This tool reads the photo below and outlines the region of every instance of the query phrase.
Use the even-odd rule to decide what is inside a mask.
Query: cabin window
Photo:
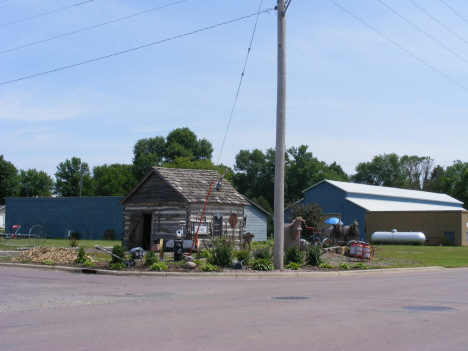
[[[213,236],[216,237],[220,237],[222,236],[223,226],[223,216],[214,216],[213,219]]]

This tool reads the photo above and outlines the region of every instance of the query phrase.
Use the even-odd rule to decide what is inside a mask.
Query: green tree
[[[211,160],[213,149],[211,143],[205,139],[198,140],[196,134],[186,127],[184,128],[179,128],[174,130],[169,133],[166,139],[166,151],[165,155],[166,161],[171,162],[180,157],[189,157],[192,161],[205,160]]]
[[[344,171],[340,165],[339,165],[335,162],[331,163],[333,164],[328,165],[326,171],[325,169],[324,179],[340,181],[348,182],[350,181],[349,177]]]
[[[38,171],[35,169],[29,169],[26,171],[24,170],[20,170],[20,197],[48,197],[52,195],[54,188],[54,181],[46,172],[42,171]]]
[[[400,158],[402,173],[405,179],[405,183],[404,187],[410,189],[417,190],[421,190],[425,188],[430,176],[433,166],[433,160],[429,157],[411,156],[406,155]]]
[[[0,154],[0,204],[3,205],[5,204],[5,198],[18,196],[20,187],[18,172],[16,168],[11,162],[4,160],[4,156]]]
[[[333,164],[329,165],[313,156],[312,152],[307,151],[308,146],[302,145],[297,148],[292,147],[287,150],[288,157],[288,161],[286,165],[285,172],[286,183],[285,186],[285,202],[295,202],[303,197],[303,191],[313,185],[325,179],[345,181],[349,181],[348,177],[341,167],[334,162]]]
[[[285,154],[285,202],[293,202],[303,197],[303,190],[325,179],[345,181],[349,181],[348,177],[341,167],[335,163],[328,165],[323,161],[319,161],[312,153],[308,151],[308,146],[302,145],[297,148],[293,147],[289,148]],[[234,168],[236,172],[233,179],[233,183],[237,190],[251,199],[257,198],[261,196],[273,207],[274,195],[275,159],[275,150],[270,148],[264,153],[260,150],[256,149],[252,151],[246,150],[241,150],[236,156],[236,162]]]
[[[322,215],[322,207],[318,204],[314,202],[309,203],[305,204],[298,203],[296,202],[289,207],[290,216],[288,218],[291,223],[298,217],[302,217],[305,222],[306,227],[313,227],[317,230],[320,230],[324,228],[324,223]]]
[[[433,192],[437,192],[440,193],[444,191],[444,184],[445,170],[442,166],[438,165],[433,169],[429,178],[424,187],[424,190]]]
[[[375,156],[371,162],[366,162],[360,163],[355,167],[356,173],[351,178],[352,182],[372,185],[381,186],[396,187],[403,188],[405,184],[405,178],[403,174],[399,156],[394,153],[390,154],[387,154]]]
[[[205,139],[198,140],[197,135],[188,128],[177,128],[170,132],[166,138],[159,136],[152,138],[142,139],[138,140],[133,149],[134,156],[133,161],[133,170],[135,178],[140,179],[154,166],[160,166],[163,164],[174,164],[176,159],[182,159],[179,163],[186,163],[188,159],[190,162],[203,161],[210,161],[212,156],[213,148],[211,143]],[[205,167],[210,163],[206,162],[200,162],[201,167]]]
[[[209,170],[216,170],[216,166],[210,161],[212,160],[205,160],[207,159],[202,160],[192,161],[190,157],[179,157],[177,158],[171,162],[166,162],[162,164],[163,167],[170,168],[196,169]]]
[[[133,151],[134,156],[133,159],[133,173],[135,178],[139,180],[154,166],[158,166],[163,160],[165,153],[166,145],[165,138],[161,136],[157,136],[157,137],[138,140],[134,146]]]
[[[443,180],[443,192],[463,202],[465,207],[463,208],[468,209],[468,163],[458,160],[451,166],[447,167]]]
[[[88,164],[84,162],[81,162],[81,158],[74,157],[70,160],[68,159],[64,162],[59,163],[57,167],[57,171],[55,174],[56,179],[55,188],[55,192],[59,195],[64,197],[79,196],[80,194],[80,178],[81,180],[81,196],[92,196],[94,192],[94,184]]]
[[[234,168],[236,172],[233,179],[234,185],[239,192],[252,199],[262,196],[272,205],[273,203],[274,177],[274,169],[275,153],[273,149],[268,149],[265,155],[261,150],[256,149],[252,151],[242,150],[236,155],[236,162]]]
[[[127,194],[138,182],[132,172],[132,165],[118,164],[113,164],[109,165],[105,164],[101,166],[97,166],[93,168],[93,175],[95,187],[94,194],[96,196],[122,196]]]

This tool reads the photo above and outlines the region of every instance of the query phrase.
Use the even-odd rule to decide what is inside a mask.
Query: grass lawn
[[[442,246],[420,246],[398,245],[374,245],[374,259],[372,262],[372,268],[403,268],[416,267],[439,266],[449,268],[464,267],[468,267],[468,247]],[[264,248],[273,243],[273,240],[259,242],[251,242],[251,249],[256,250]]]
[[[440,246],[419,246],[397,245],[378,245],[374,247],[375,264],[381,262],[383,267],[390,267],[394,268],[411,267],[440,266],[448,268],[463,267],[468,267],[468,247]]]
[[[85,249],[89,249],[93,248],[97,245],[103,247],[112,247],[115,245],[121,245],[121,241],[101,240],[81,240],[77,242],[77,247],[82,247]],[[4,245],[0,245],[0,250],[16,250],[17,247],[23,248],[30,247],[28,239],[11,239],[7,241],[8,246]],[[44,246],[49,247],[60,247],[69,248],[71,247],[69,239],[47,239]]]

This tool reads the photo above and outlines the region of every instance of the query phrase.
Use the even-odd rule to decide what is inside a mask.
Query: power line
[[[2,27],[17,23],[25,21],[39,17],[53,13],[61,11],[72,8],[78,6],[94,1],[95,0],[88,0],[83,2],[66,7],[51,11],[37,15],[19,20],[3,24],[0,25],[0,27]]]
[[[408,0],[412,3],[434,20],[446,29],[457,37],[461,40],[467,44],[468,44],[468,42],[454,32],[449,28],[442,23],[417,4],[412,0]]]
[[[218,158],[217,163],[218,166],[225,142],[230,125],[231,121],[234,111],[238,98],[243,79],[247,63],[251,49],[256,30],[257,25],[259,16],[261,12],[260,11],[262,3],[263,0],[261,0],[260,3],[257,13],[255,24],[250,42],[245,61],[239,84],[234,102],[231,112],[227,127],[223,141]]]
[[[468,92],[468,88],[459,83],[446,75],[420,58],[415,55],[382,33],[365,22],[349,11],[337,3],[333,0],[329,0],[331,2],[337,6],[363,24],[375,32],[380,35],[393,44],[414,58],[433,70],[444,77],[460,87]]]
[[[445,5],[457,15],[463,20],[468,23],[468,21],[455,10],[451,7],[445,2],[443,0],[439,0]]]
[[[50,38],[28,44],[13,48],[2,51],[0,53],[1,54],[12,51],[31,46],[45,42],[60,38],[81,32],[92,29],[109,24],[126,19],[140,15],[157,10],[187,1],[189,0],[181,0],[176,2],[148,10],[127,16],[106,22],[96,25],[82,29],[71,32]]]
[[[418,27],[410,21],[401,15],[382,1],[380,0],[376,0],[378,1],[383,5],[393,12],[398,16],[404,20],[422,33],[447,50],[448,51],[462,60],[468,64],[468,60],[465,59],[456,53],[440,42],[424,31]]]
[[[97,61],[116,56],[126,53],[166,42],[211,29],[242,20],[250,17],[257,16],[262,13],[268,12],[272,9],[267,9],[260,12],[245,16],[232,20],[221,23],[183,34],[151,43],[122,51],[108,55],[97,58],[74,64],[51,70],[28,76],[8,81],[2,82],[1,81],[0,85],[3,85],[23,80],[28,79],[47,74],[59,71],[78,66]]]

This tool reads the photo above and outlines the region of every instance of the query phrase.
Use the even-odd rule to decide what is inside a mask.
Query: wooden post
[[[285,56],[286,52],[285,47],[285,0],[278,0],[277,10],[278,18],[278,45],[277,78],[277,112],[276,135],[275,168],[274,203],[274,254],[273,259],[275,269],[283,270],[284,232],[284,181],[285,159],[285,123],[286,101],[286,71]]]
[[[160,239],[159,244],[160,242],[160,254],[159,252],[160,257],[160,261],[162,261],[164,259],[163,244],[163,239]]]

